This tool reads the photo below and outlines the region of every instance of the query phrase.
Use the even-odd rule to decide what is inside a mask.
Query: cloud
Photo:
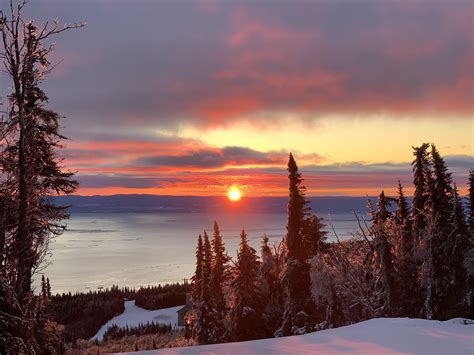
[[[138,166],[133,171],[124,166],[112,169],[122,173],[113,173],[99,169],[93,174],[77,176],[81,183],[80,194],[151,193],[211,195],[221,194],[237,182],[246,195],[286,195],[288,187],[286,167],[286,154],[276,155],[283,161],[276,163],[263,153],[240,147],[229,147],[223,150],[207,150],[184,155],[176,162],[174,157],[165,156],[161,158],[157,156],[148,161],[140,162],[142,164],[151,163],[150,169]],[[355,195],[360,196],[377,194],[383,189],[388,194],[396,194],[397,180],[400,180],[408,195],[413,192],[413,176],[410,162],[396,163],[391,162],[372,164],[361,162],[353,162],[341,164],[299,164],[309,195]],[[466,192],[468,171],[474,166],[473,156],[445,156],[447,165],[462,193]],[[250,160],[254,163],[249,167],[244,164],[228,167],[228,162],[238,158]],[[169,169],[157,168],[157,164],[168,164]],[[303,162],[304,155],[296,155],[298,161]],[[269,166],[265,165],[268,161],[272,162]]]
[[[134,188],[155,188],[160,187],[160,179],[155,177],[155,178],[137,176],[123,175],[117,174],[119,175],[77,175],[76,179],[77,178],[80,183],[81,188],[107,188],[111,187]],[[173,181],[177,181],[174,178]]]
[[[453,120],[453,130],[445,135],[455,141],[456,119],[473,119],[474,45],[472,39],[472,3],[468,1],[445,2],[424,0],[411,2],[366,0],[356,1],[298,1],[276,0],[271,2],[247,0],[223,1],[203,0],[193,4],[176,1],[153,1],[97,0],[66,2],[62,0],[30,3],[27,13],[38,20],[59,17],[63,22],[86,21],[87,27],[57,37],[57,50],[54,59],[65,59],[58,72],[43,83],[50,100],[48,105],[64,115],[65,134],[73,139],[65,152],[66,166],[81,171],[82,191],[89,191],[120,188],[126,190],[162,189],[169,192],[214,193],[237,181],[255,193],[286,193],[286,151],[265,151],[251,148],[275,145],[242,140],[239,147],[215,147],[201,140],[200,135],[204,130],[246,122],[251,129],[286,129],[288,120],[300,119],[306,122],[356,118],[363,125],[365,117],[404,118],[404,127],[410,129],[410,121],[428,117],[426,127],[416,132],[417,137],[431,135],[429,124],[436,120]],[[295,153],[309,188],[318,193],[340,193],[346,191],[363,195],[369,189],[392,186],[398,177],[408,186],[411,182],[410,163],[367,163],[363,161],[329,164],[319,151],[311,155]],[[445,158],[458,181],[464,183],[467,170],[473,167],[472,156],[450,156]],[[381,132],[380,137],[372,137],[375,149],[385,149],[390,160],[390,152],[383,141],[390,132]],[[189,127],[194,139],[182,139],[177,137]],[[331,142],[321,126],[315,138]],[[290,138],[304,136],[302,130],[287,132]],[[280,147],[290,150],[283,138]],[[346,146],[337,149],[353,149],[350,141]]]
[[[52,0],[45,4],[30,4],[35,17],[59,17],[66,21],[85,20],[88,24],[86,28],[58,37],[58,58],[63,57],[71,63],[62,68],[60,74],[46,82],[52,105],[71,119],[67,123],[71,132],[87,129],[91,131],[106,127],[151,129],[158,127],[174,127],[184,124],[205,126],[225,125],[238,120],[274,120],[272,113],[291,112],[312,119],[331,113],[386,113],[413,116],[421,112],[440,117],[447,114],[462,118],[472,117],[473,71],[474,53],[472,38],[472,2],[458,1],[450,3],[426,1],[402,2],[356,1],[291,2],[287,1],[264,2],[246,1],[219,2],[203,1],[194,5],[177,2],[83,1],[65,5],[63,1]],[[264,111],[270,115],[256,115]]]
[[[287,158],[287,154],[280,152],[261,152],[243,147],[224,147],[219,149],[205,149],[196,151],[192,151],[184,154],[150,156],[139,158],[131,163],[132,166],[154,166],[158,167],[162,166],[169,167],[188,167],[205,169],[216,168],[222,168],[228,166],[257,165],[282,165]]]

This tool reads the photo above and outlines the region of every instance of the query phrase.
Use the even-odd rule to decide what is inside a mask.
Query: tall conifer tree
[[[54,47],[49,42],[56,35],[69,29],[81,27],[81,24],[60,27],[58,21],[48,21],[42,24],[25,19],[23,14],[27,1],[6,0],[4,10],[0,10],[0,39],[2,46],[1,57],[5,71],[11,81],[12,92],[8,95],[7,111],[0,121],[0,136],[2,141],[0,156],[0,193],[6,198],[7,208],[1,212],[0,218],[8,222],[0,228],[1,273],[0,278],[0,293],[5,292],[8,297],[2,299],[1,310],[13,313],[2,313],[0,323],[4,323],[4,317],[21,317],[21,323],[30,329],[10,328],[7,335],[9,344],[5,347],[5,342],[0,342],[0,353],[53,353],[46,343],[49,336],[35,318],[36,307],[32,287],[33,276],[47,253],[50,239],[62,233],[66,226],[61,222],[68,216],[65,207],[54,205],[52,196],[73,193],[79,184],[73,178],[73,173],[66,171],[58,155],[65,137],[59,133],[61,116],[56,112],[46,108],[48,97],[41,84],[51,69],[50,55]]]
[[[225,340],[225,326],[224,321],[227,313],[226,306],[226,302],[224,293],[224,289],[228,276],[228,263],[230,258],[226,254],[222,236],[217,223],[218,222],[214,221],[212,243],[213,256],[211,274],[211,281],[210,285],[211,289],[210,293],[211,297],[214,317],[215,342],[221,342]]]
[[[453,304],[459,297],[455,295],[456,292],[453,286],[456,282],[456,276],[448,262],[451,257],[457,237],[457,233],[453,233],[453,226],[450,221],[453,209],[451,202],[453,198],[452,178],[443,159],[433,144],[431,153],[433,176],[429,183],[429,195],[426,204],[426,216],[428,216],[430,225],[426,234],[428,249],[427,256],[425,262],[425,269],[428,270],[427,289],[427,293],[424,308],[427,317],[431,319],[446,319],[450,317],[450,312],[453,308]]]
[[[278,262],[273,254],[269,244],[269,239],[265,234],[262,239],[261,250],[261,260],[258,287],[262,296],[263,306],[263,314],[265,325],[265,335],[269,337],[278,329],[282,322],[283,306],[283,291],[280,283]]]
[[[196,266],[195,273],[192,278],[192,292],[193,304],[197,304],[200,302],[202,290],[202,283],[203,267],[204,249],[201,234],[199,234],[198,239],[195,255],[196,255]]]
[[[469,204],[468,217],[468,221],[469,227],[471,231],[471,234],[474,235],[474,170],[470,170],[469,175],[469,184],[468,193],[469,191],[468,200]]]
[[[372,212],[372,225],[370,231],[374,238],[375,264],[377,277],[375,283],[376,293],[380,304],[379,315],[384,316],[392,316],[396,314],[398,303],[398,291],[396,287],[394,257],[393,252],[393,248],[386,233],[386,223],[389,219],[391,215],[389,211],[390,204],[383,191],[379,195],[376,210]]]
[[[452,210],[450,203],[452,195],[452,177],[443,159],[434,144],[432,144],[431,156],[432,160],[433,178],[430,188],[430,192],[428,202],[430,205],[430,213],[431,213],[438,230],[440,239],[439,241],[443,246],[445,254],[449,254],[449,249],[451,249],[453,245],[448,245],[448,236],[450,229],[448,221]]]
[[[201,284],[201,295],[199,301],[196,306],[197,311],[195,323],[193,329],[193,334],[196,340],[201,344],[208,344],[213,342],[214,338],[213,316],[210,290],[210,283],[212,260],[212,254],[211,245],[207,233],[204,231],[203,254]]]
[[[418,147],[413,147],[415,159],[412,163],[414,178],[413,182],[415,187],[414,195],[412,205],[412,213],[414,237],[419,241],[422,232],[427,225],[425,209],[429,194],[429,190],[431,182],[431,172],[428,149],[430,144],[425,143]]]
[[[286,262],[286,268],[284,276],[284,282],[287,293],[283,318],[283,324],[275,335],[283,336],[308,332],[312,330],[314,313],[314,304],[311,297],[310,286],[309,266],[307,262],[307,251],[305,250],[304,235],[304,228],[308,210],[305,195],[305,188],[302,183],[303,179],[298,171],[298,167],[291,153],[290,153],[288,165],[289,179],[288,225],[287,226],[286,245],[287,249]]]
[[[225,306],[224,290],[223,289],[228,276],[228,263],[230,259],[226,254],[222,236],[217,223],[215,220],[214,225],[214,230],[212,240],[212,247],[214,256],[212,266],[211,279],[214,304],[218,313],[223,315],[226,311]]]
[[[421,308],[422,296],[418,282],[418,272],[414,255],[413,233],[409,207],[403,192],[402,186],[399,180],[398,188],[397,208],[395,214],[395,219],[398,237],[398,244],[399,244],[397,257],[398,275],[397,286],[400,292],[400,315],[413,317],[418,316]]]
[[[467,286],[466,303],[469,310],[466,316],[470,319],[474,319],[474,170],[470,170],[469,174],[468,203],[468,210],[467,215],[469,230],[470,231],[469,238],[469,246],[465,256],[464,264],[466,268],[467,272]]]
[[[470,306],[470,298],[468,286],[469,284],[468,275],[466,269],[465,262],[469,255],[473,247],[470,238],[470,232],[466,222],[463,207],[455,184],[452,190],[451,205],[451,214],[449,218],[449,224],[451,228],[449,236],[451,248],[446,261],[452,275],[452,281],[448,288],[450,308],[446,312],[446,317],[459,317],[465,315]]]
[[[232,308],[230,316],[231,320],[231,339],[234,341],[240,341],[258,339],[264,335],[261,296],[257,284],[259,264],[256,252],[248,243],[247,236],[243,229],[240,236],[240,243],[235,270],[235,274],[233,282],[233,287],[235,295],[235,304]]]

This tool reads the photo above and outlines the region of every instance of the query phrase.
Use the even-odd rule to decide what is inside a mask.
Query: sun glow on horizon
[[[230,188],[227,195],[230,201],[235,202],[240,200],[242,196],[242,195],[238,187],[234,186]]]

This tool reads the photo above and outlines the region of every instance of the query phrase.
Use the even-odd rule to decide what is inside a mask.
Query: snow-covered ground
[[[455,319],[443,322],[418,319],[398,318],[378,318],[347,326],[299,336],[234,343],[157,350],[129,353],[134,355],[171,354],[196,354],[200,353],[208,355],[215,354],[223,355],[228,354],[250,355],[255,354],[372,354],[380,355],[393,354],[441,354],[445,355],[474,354],[474,324],[463,324],[463,320]]]
[[[140,324],[144,324],[148,322],[152,322],[166,324],[170,324],[174,327],[177,326],[178,318],[177,311],[184,306],[180,306],[150,311],[139,307],[135,305],[135,300],[125,301],[125,309],[123,313],[115,317],[102,326],[95,336],[90,340],[97,340],[101,341],[108,327],[109,327],[115,324],[120,327],[131,326],[136,326]]]

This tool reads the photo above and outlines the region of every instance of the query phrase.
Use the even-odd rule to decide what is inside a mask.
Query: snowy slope
[[[135,326],[141,323],[153,322],[157,323],[170,324],[174,327],[177,326],[178,317],[177,316],[177,311],[184,306],[180,306],[151,311],[136,306],[134,300],[125,302],[125,309],[123,313],[115,317],[102,326],[95,336],[91,340],[97,339],[101,341],[105,332],[106,332],[107,328],[115,324],[120,327],[131,326]]]
[[[202,353],[208,355],[214,354],[218,355],[233,354],[246,355],[259,354],[373,354],[377,355],[396,354],[440,354],[445,355],[474,354],[474,324],[464,325],[461,319],[455,319],[443,322],[418,319],[398,318],[379,318],[335,329],[326,330],[305,335],[245,342],[147,351],[130,353],[135,355],[172,354],[198,354]]]

